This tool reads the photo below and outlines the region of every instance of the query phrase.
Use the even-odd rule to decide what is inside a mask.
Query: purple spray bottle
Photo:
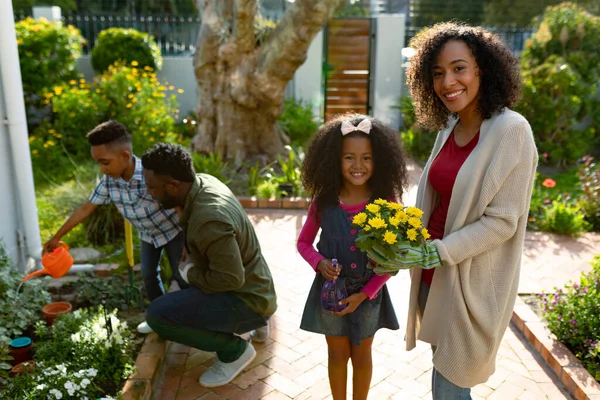
[[[339,305],[339,301],[347,297],[347,291],[345,285],[344,279],[339,279],[330,280],[326,280],[322,287],[321,294],[321,305],[325,310],[333,312],[339,312],[346,308],[348,304]],[[332,261],[333,266],[338,270],[338,261],[334,258]]]

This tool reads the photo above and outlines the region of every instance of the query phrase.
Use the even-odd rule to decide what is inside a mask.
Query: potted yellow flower
[[[426,269],[442,266],[436,247],[426,240],[431,237],[421,220],[424,211],[416,207],[405,207],[401,203],[393,202],[382,199],[378,199],[366,206],[364,211],[355,215],[352,223],[360,228],[356,241],[356,245],[361,251],[366,252],[374,267],[374,271],[378,274],[390,273],[395,274],[401,269],[409,269],[416,266]]]

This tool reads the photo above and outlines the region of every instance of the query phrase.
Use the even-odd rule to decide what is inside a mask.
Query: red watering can
[[[66,274],[74,263],[74,259],[69,253],[67,244],[61,241],[60,241],[58,246],[52,252],[44,254],[41,261],[44,268],[34,272],[22,279],[22,283],[34,276],[42,274],[48,274],[55,278],[60,278]]]

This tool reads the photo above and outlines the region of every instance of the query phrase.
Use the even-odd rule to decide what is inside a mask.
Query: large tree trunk
[[[288,139],[279,128],[276,122],[282,111],[285,88],[299,66],[304,63],[309,45],[320,30],[332,16],[335,10],[345,0],[296,0],[289,8],[275,30],[261,46],[257,47],[253,28],[257,5],[257,0],[205,0],[202,11],[202,20],[194,63],[198,87],[199,100],[197,108],[198,125],[197,132],[192,142],[192,150],[201,153],[221,152],[226,158],[249,159],[257,158],[272,159],[282,151]]]

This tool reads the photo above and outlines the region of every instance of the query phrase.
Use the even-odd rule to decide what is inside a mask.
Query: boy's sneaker
[[[263,343],[269,338],[270,334],[270,322],[267,322],[267,325],[263,327],[257,329],[250,332],[250,339],[254,342],[259,343]]]
[[[137,328],[138,332],[142,334],[148,334],[154,331],[153,330],[149,325],[148,325],[146,321],[144,321],[138,325]]]
[[[214,364],[200,376],[199,383],[205,387],[215,387],[224,385],[230,382],[245,368],[252,362],[256,355],[256,352],[252,344],[248,342],[245,350],[239,358],[233,362],[227,363],[221,361],[217,358]]]

